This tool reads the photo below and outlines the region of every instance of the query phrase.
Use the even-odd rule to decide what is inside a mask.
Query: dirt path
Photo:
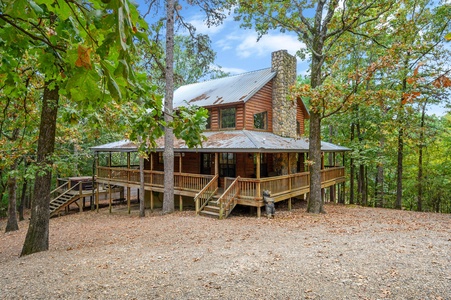
[[[100,213],[88,212],[51,219],[50,251],[18,258],[25,235],[27,222],[20,222],[20,232],[0,235],[0,299],[7,299],[260,299],[451,299],[451,215],[446,215],[332,205],[326,205],[327,215],[310,215],[298,203],[291,212],[278,210],[275,220],[235,214],[223,221],[202,217],[196,217],[193,211],[161,216],[158,211],[140,220],[134,212],[131,216],[118,212],[111,214],[104,208]],[[0,226],[5,229],[5,220],[0,220]]]

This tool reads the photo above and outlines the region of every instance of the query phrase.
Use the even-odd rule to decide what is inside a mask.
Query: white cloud
[[[272,52],[283,49],[288,51],[290,54],[294,54],[302,48],[305,48],[305,44],[302,43],[293,35],[281,33],[270,33],[263,36],[257,43],[257,33],[253,31],[238,32],[236,31],[227,35],[220,40],[216,44],[223,50],[235,49],[237,57],[243,58],[254,57],[268,57]]]
[[[237,74],[241,74],[247,72],[247,70],[240,68],[234,68],[222,67],[221,70],[227,73],[230,73],[232,75]]]

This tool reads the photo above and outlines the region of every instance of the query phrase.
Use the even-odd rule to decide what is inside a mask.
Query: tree
[[[173,107],[173,94],[175,85],[174,78],[174,49],[176,49],[179,56],[196,60],[200,58],[201,65],[196,65],[195,69],[181,75],[179,84],[196,79],[209,67],[209,62],[213,61],[214,54],[209,47],[209,39],[203,35],[195,35],[195,28],[185,21],[181,13],[183,7],[179,4],[172,0],[165,0],[166,11],[165,23],[165,50],[164,54],[160,51],[154,51],[148,58],[147,65],[156,66],[160,69],[155,74],[163,73],[165,93],[163,119],[165,148],[163,153],[165,174],[164,179],[164,185],[163,214],[174,212],[174,152],[173,148],[174,136],[184,139],[189,147],[198,146],[204,138],[200,133],[205,127],[207,117],[207,111],[196,107],[180,108],[174,114]],[[220,23],[226,17],[221,11],[226,8],[227,1],[194,0],[189,2],[190,5],[198,5],[206,14],[208,26]],[[175,37],[174,27],[176,20],[190,33],[191,39],[177,38],[181,42],[178,49],[174,47]],[[159,38],[159,29],[163,25],[159,19],[154,25],[155,31],[155,39]],[[160,1],[152,1],[149,5],[148,13],[158,5]],[[190,65],[182,64],[177,71],[184,71]],[[143,140],[152,141],[148,138],[149,132],[142,135]],[[163,56],[165,60],[164,65],[161,60]],[[148,142],[140,145],[144,146],[150,144]],[[186,76],[194,73],[194,77]],[[138,137],[136,131],[133,136]],[[179,63],[183,60],[179,59]]]
[[[174,188],[173,190],[174,182],[174,153],[173,146],[174,148],[173,129],[168,126],[173,120],[173,105],[174,83],[173,57],[174,47],[174,0],[166,0],[166,69],[165,76],[166,80],[165,89],[164,118],[165,123],[167,124],[164,129],[165,137],[165,147],[163,155],[164,161],[164,171],[165,169],[164,183],[165,189],[163,203],[163,213],[172,213],[174,210]]]
[[[37,163],[41,169],[36,173],[35,189],[30,223],[21,256],[48,249],[49,223],[49,198],[51,181],[52,159],[54,148],[59,103],[62,98],[82,104],[86,111],[93,111],[102,106],[138,94],[141,89],[131,66],[134,50],[133,38],[142,39],[146,37],[139,32],[147,25],[139,17],[135,7],[125,0],[97,1],[82,2],[64,1],[55,6],[54,1],[47,0],[29,1],[2,1],[0,12],[0,29],[6,51],[20,63],[21,58],[25,55],[33,55],[38,63],[35,67],[44,79],[44,89],[42,97],[41,120],[37,153]],[[14,82],[5,81],[5,86],[12,86]],[[133,85],[133,94],[129,88]]]
[[[332,99],[311,97],[315,95],[323,95],[322,86],[328,74],[324,73],[324,66],[327,61],[332,62],[336,54],[332,51],[346,33],[354,33],[363,25],[374,21],[390,9],[393,1],[345,1],[341,2],[337,0],[301,1],[280,1],[274,2],[269,0],[256,2],[240,1],[237,11],[246,27],[254,27],[261,35],[265,34],[271,29],[278,29],[282,31],[290,31],[296,33],[299,39],[304,42],[311,57],[310,74],[310,111],[309,144],[310,176],[310,194],[307,211],[314,213],[324,212],[321,194],[321,150],[320,146],[321,138],[321,120],[331,114],[339,110],[350,98],[349,94],[342,96],[337,106],[331,107]],[[308,90],[302,89],[296,96]],[[313,16],[309,17],[312,9]]]

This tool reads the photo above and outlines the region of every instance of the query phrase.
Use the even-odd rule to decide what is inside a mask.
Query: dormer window
[[[225,108],[220,110],[220,122],[221,128],[235,128],[236,126],[236,108],[234,107],[230,108]]]
[[[267,111],[255,114],[254,115],[254,128],[257,129],[263,129],[263,130],[267,129]]]

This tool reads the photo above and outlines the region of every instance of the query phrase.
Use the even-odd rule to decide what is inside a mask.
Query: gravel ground
[[[27,228],[27,221],[20,222],[20,231],[0,235],[0,299],[286,299],[451,299],[451,215],[424,213],[335,205],[326,205],[327,214],[315,215],[305,213],[305,203],[299,201],[290,212],[279,206],[275,219],[257,218],[253,215],[235,212],[227,219],[222,221],[205,217],[196,217],[193,211],[178,212],[162,216],[158,210],[140,220],[135,209],[129,216],[118,206],[111,215],[103,208],[100,213],[86,212],[51,219],[49,251],[18,258]],[[1,227],[5,228],[7,220],[0,220]]]

